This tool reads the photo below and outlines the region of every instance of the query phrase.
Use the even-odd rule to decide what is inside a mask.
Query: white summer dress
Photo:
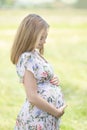
[[[64,103],[63,95],[62,95],[60,87],[52,84],[50,81],[54,75],[53,69],[52,68],[50,64],[42,58],[36,50],[32,52],[24,52],[20,57],[16,66],[18,77],[19,75],[21,82],[23,79],[24,74],[25,72],[25,68],[33,73],[37,83],[38,93],[39,94],[48,102],[58,108],[62,106]],[[35,106],[33,106],[26,98],[25,102],[22,107],[17,117],[16,124],[14,130],[59,130],[60,120],[60,118],[58,119],[55,117],[46,112],[41,110]]]

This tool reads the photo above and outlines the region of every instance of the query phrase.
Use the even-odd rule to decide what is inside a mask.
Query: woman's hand
[[[50,84],[51,83],[54,85],[58,86],[60,83],[58,78],[55,74],[54,77],[50,80]]]
[[[62,116],[64,113],[64,111],[67,106],[65,103],[62,107],[58,108],[58,113],[56,117],[58,118]]]

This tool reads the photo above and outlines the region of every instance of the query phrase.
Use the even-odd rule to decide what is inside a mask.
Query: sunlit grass
[[[18,26],[23,17],[29,13],[37,13],[43,16],[47,20],[51,27],[50,28],[48,37],[47,42],[48,44],[45,45],[45,56],[53,66],[54,68],[55,73],[59,76],[63,92],[64,92],[66,102],[67,102],[68,106],[65,114],[62,118],[61,130],[79,130],[77,129],[86,130],[87,128],[87,118],[87,100],[86,102],[87,96],[87,43],[87,11],[85,10],[81,10],[83,11],[77,10],[69,10],[71,11],[65,10],[66,11],[54,9],[55,10],[44,10],[38,9],[39,10],[32,9],[34,10],[1,10],[0,13],[0,62],[1,60],[0,67],[0,97],[1,95],[0,102],[0,130],[12,130],[15,124],[15,120],[18,112],[19,112],[21,106],[25,99],[25,94],[22,85],[19,84],[19,80],[15,71],[15,66],[12,65],[10,59],[10,52],[14,37]]]

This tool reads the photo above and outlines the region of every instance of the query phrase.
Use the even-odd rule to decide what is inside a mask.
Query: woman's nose
[[[44,38],[43,43],[46,43],[46,40]]]

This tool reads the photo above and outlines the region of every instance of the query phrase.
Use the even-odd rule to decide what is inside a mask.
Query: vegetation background
[[[22,85],[20,85],[19,80],[17,76],[15,66],[11,64],[10,57],[11,47],[13,43],[14,37],[18,27],[21,21],[27,14],[32,13],[36,13],[40,15],[47,20],[50,25],[50,27],[49,34],[47,39],[47,43],[45,46],[45,56],[48,60],[53,66],[55,73],[59,76],[60,82],[61,87],[65,97],[66,103],[67,101],[68,106],[65,113],[63,117],[62,116],[61,130],[87,130],[87,12],[86,8],[79,6],[77,6],[81,8],[76,8],[76,5],[74,8],[69,5],[56,3],[56,4],[51,3],[51,4],[46,5],[48,4],[38,6],[24,7],[20,8],[11,6],[8,6],[8,4],[3,4],[3,6],[1,6],[0,13],[0,68],[0,130],[10,130],[14,129],[14,128],[16,117],[20,109],[20,108],[25,100],[25,94]]]

